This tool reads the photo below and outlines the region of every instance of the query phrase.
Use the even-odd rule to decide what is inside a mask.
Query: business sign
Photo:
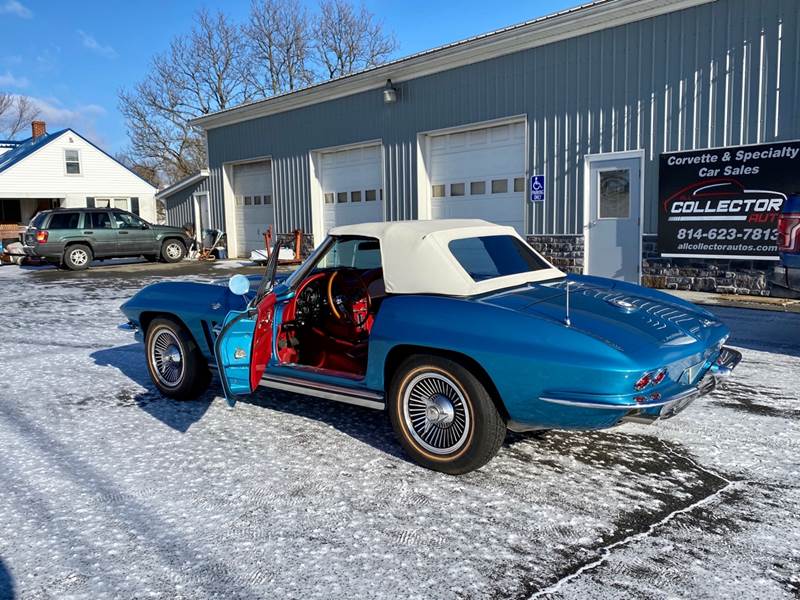
[[[660,158],[659,181],[659,215],[658,244],[661,255],[667,257],[732,258],[763,260],[777,260],[777,220],[787,195],[800,191],[800,141],[775,143],[663,154]]]
[[[535,175],[531,176],[531,193],[530,198],[531,202],[543,202],[545,198],[545,176],[543,175]]]

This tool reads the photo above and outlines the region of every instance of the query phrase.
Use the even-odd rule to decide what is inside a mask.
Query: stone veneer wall
[[[661,258],[657,253],[657,235],[644,235],[643,242],[642,284],[648,287],[679,290],[688,290],[719,293],[770,296],[770,291],[768,279],[773,267],[773,262],[738,260],[678,258]]]
[[[717,259],[661,258],[657,253],[656,235],[645,235],[643,239],[642,285],[653,288],[767,296],[770,294],[768,278],[772,267],[771,263],[758,261],[725,260]],[[584,239],[582,235],[532,235],[526,237],[530,244],[561,270],[574,273],[582,273],[584,264]]]
[[[584,239],[582,235],[529,235],[526,240],[555,266],[565,272],[582,274],[584,265]]]

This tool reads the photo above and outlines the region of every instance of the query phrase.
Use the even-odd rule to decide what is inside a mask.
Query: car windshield
[[[475,282],[522,273],[551,268],[549,264],[536,254],[529,247],[516,237],[508,235],[497,235],[457,239],[450,241],[447,247],[461,266]]]
[[[302,281],[311,272],[323,269],[349,267],[360,269],[367,269],[380,268],[382,264],[379,241],[373,238],[364,238],[342,237],[340,238],[329,238],[311,254],[301,268],[297,269],[286,279],[285,284],[290,288]]]

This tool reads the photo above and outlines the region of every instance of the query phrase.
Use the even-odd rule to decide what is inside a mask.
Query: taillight
[[[48,239],[48,235],[49,235],[47,231],[37,231],[36,234],[36,241],[39,243],[46,243]]]
[[[657,385],[663,381],[666,375],[666,369],[662,369],[653,377],[652,381],[652,385]]]
[[[780,252],[789,253],[796,253],[800,252],[800,213],[787,213],[779,216],[778,223],[778,248]]]
[[[648,373],[646,373],[638,379],[634,385],[634,389],[637,391],[641,391],[651,383],[651,375]]]

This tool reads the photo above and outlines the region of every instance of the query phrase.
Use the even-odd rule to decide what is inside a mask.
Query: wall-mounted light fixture
[[[393,85],[391,79],[387,79],[386,85],[383,90],[383,100],[385,104],[389,104],[397,102],[397,89]]]

